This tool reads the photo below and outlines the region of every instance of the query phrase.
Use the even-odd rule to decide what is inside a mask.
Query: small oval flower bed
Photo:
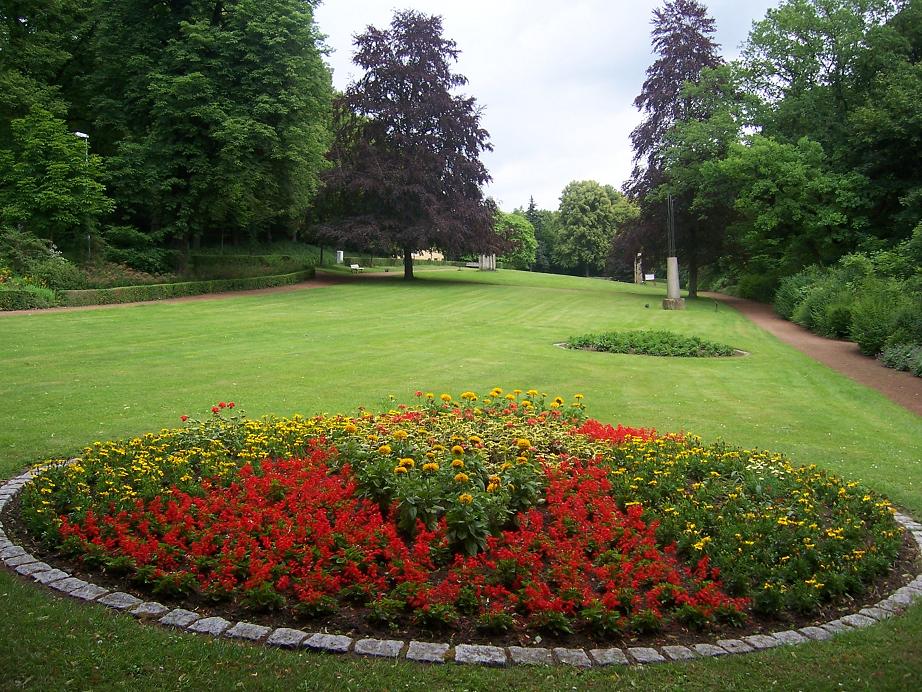
[[[95,443],[74,463],[49,468],[23,493],[22,518],[36,536],[90,565],[123,574],[155,595],[200,598],[313,619],[350,608],[373,624],[395,627],[474,627],[485,632],[540,630],[562,635],[574,632],[601,639],[677,626],[702,629],[720,623],[738,624],[757,614],[806,613],[836,598],[856,594],[891,567],[902,540],[886,500],[812,467],[796,468],[779,455],[701,443],[697,438],[603,424],[586,417],[580,395],[569,403],[531,391],[506,394],[497,388],[486,397],[419,394],[420,403],[377,414],[254,419],[232,414],[233,404],[218,404],[211,418],[129,440]]]
[[[608,332],[572,337],[566,342],[569,348],[576,349],[640,355],[680,357],[723,357],[737,355],[736,349],[727,345],[661,330],[637,330],[639,331]]]

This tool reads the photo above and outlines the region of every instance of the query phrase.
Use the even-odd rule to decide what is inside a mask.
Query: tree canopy
[[[559,234],[556,249],[557,260],[567,268],[579,269],[587,276],[604,268],[613,239],[621,226],[638,215],[638,209],[610,185],[602,185],[594,180],[570,182],[561,193],[559,215]]]
[[[480,126],[480,112],[473,98],[453,93],[468,81],[451,69],[459,54],[455,42],[444,37],[441,18],[412,11],[395,12],[389,30],[370,27],[355,39],[354,62],[366,72],[338,99],[335,140],[330,155],[334,167],[325,176],[338,203],[339,218],[327,227],[328,235],[356,246],[403,252],[406,279],[412,277],[412,253],[417,250],[437,248],[449,255],[502,251],[503,243],[494,231],[495,204],[483,197],[482,188],[491,178],[479,155],[491,149],[488,133]]]

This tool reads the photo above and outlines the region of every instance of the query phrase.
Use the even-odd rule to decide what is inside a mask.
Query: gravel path
[[[893,401],[922,417],[922,378],[883,366],[878,360],[861,354],[857,345],[851,342],[828,339],[814,334],[796,324],[783,319],[774,312],[772,306],[736,297],[713,293],[700,293],[701,296],[717,300],[737,310],[757,325],[812,358],[860,383],[877,390]]]

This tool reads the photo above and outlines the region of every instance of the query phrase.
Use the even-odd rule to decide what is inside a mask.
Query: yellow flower
[[[396,430],[393,435],[394,439],[400,441],[404,440],[408,437],[408,433],[404,430]]]
[[[467,493],[465,493],[460,495],[458,499],[461,504],[470,504],[473,500],[473,496]]]
[[[460,456],[464,454],[464,448],[459,445],[456,445],[451,448],[452,455],[453,454],[457,456]]]
[[[478,444],[482,443],[484,441],[478,436],[474,435],[469,437],[469,440],[471,443]]]
[[[438,471],[439,467],[438,463],[432,462],[428,462],[422,465],[422,470],[426,472],[433,472]]]
[[[383,455],[387,455],[391,453],[391,451],[392,451],[390,446],[385,444],[378,448],[378,452]]]
[[[528,461],[527,457],[523,456],[517,456],[516,460],[518,464],[524,464]]]
[[[488,479],[489,483],[494,484],[498,484],[501,482],[501,478],[497,475],[490,475]]]
[[[454,480],[459,483],[465,483],[469,481],[469,476],[462,472],[460,472],[454,476]]]
[[[349,434],[353,434],[353,433],[357,432],[357,425],[356,427],[352,422],[348,423],[344,426],[344,431]]]
[[[399,474],[404,474],[408,473],[407,468],[403,466],[396,466],[394,469],[394,473]]]
[[[530,397],[534,397],[538,395],[538,391],[535,389],[530,389],[525,393]]]
[[[425,396],[427,400],[431,400],[435,397],[434,393],[430,392],[426,392]]]
[[[463,460],[459,459],[455,458],[451,463],[452,468],[464,468],[465,464]]]
[[[402,458],[398,461],[400,465],[405,467],[412,468],[415,466],[415,462],[413,458],[406,457],[408,458]]]
[[[499,487],[499,484],[489,483],[486,489],[488,493],[492,493],[496,491]]]
[[[446,393],[444,393],[439,396],[442,401],[447,403],[451,401],[452,399],[451,395]]]
[[[505,395],[505,398],[510,401],[515,400],[516,396],[515,394],[511,393]]]
[[[503,390],[498,387],[494,387],[490,392],[490,396],[493,397],[498,397],[502,395],[503,394]]]
[[[500,468],[503,471],[510,469],[513,465],[508,462],[504,462]]]
[[[520,449],[528,449],[531,445],[530,439],[524,438],[518,438],[516,441],[516,446]]]
[[[558,396],[554,398],[553,403],[556,403],[558,406],[563,405],[564,401],[563,397]]]
[[[527,400],[523,400],[521,403],[522,407],[528,409],[526,408],[531,408],[533,405],[531,401]]]
[[[578,393],[574,395],[574,398],[578,401],[584,398],[584,395],[580,393]]]

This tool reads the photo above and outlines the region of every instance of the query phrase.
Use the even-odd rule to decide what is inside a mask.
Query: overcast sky
[[[454,68],[470,80],[463,93],[474,97],[483,108],[482,125],[490,134],[494,150],[482,156],[494,182],[486,189],[504,211],[526,206],[531,194],[540,208],[557,209],[560,193],[569,181],[591,179],[620,188],[633,167],[629,135],[641,117],[632,104],[642,86],[647,68],[651,63],[650,34],[652,10],[663,3],[651,0],[489,0],[325,0],[314,14],[320,30],[327,35],[334,85],[343,90],[360,72],[352,62],[352,37],[370,25],[387,28],[394,9],[412,9],[443,17],[444,36],[455,41],[462,54]],[[716,22],[716,39],[725,58],[735,58],[754,21],[763,18],[767,9],[778,5],[779,0],[711,0],[705,3]]]

